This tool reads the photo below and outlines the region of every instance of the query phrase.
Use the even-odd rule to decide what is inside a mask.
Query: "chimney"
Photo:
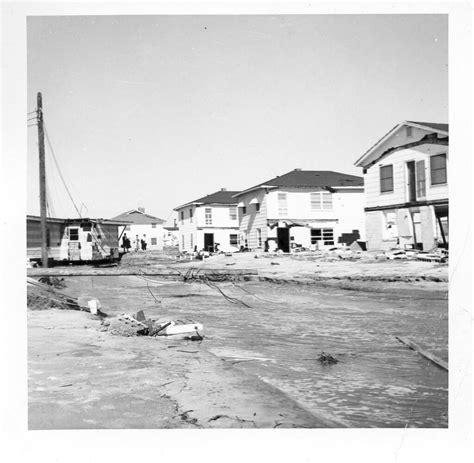
[[[145,213],[145,208],[143,207],[138,207],[138,211],[142,213]]]
[[[227,191],[227,188],[221,188],[221,191]]]
[[[299,168],[296,168],[293,170],[297,171],[301,171],[303,169]]]

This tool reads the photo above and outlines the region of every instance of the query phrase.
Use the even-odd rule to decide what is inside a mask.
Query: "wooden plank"
[[[438,357],[430,352],[424,349],[417,344],[410,340],[409,338],[396,336],[396,339],[406,345],[411,349],[417,351],[419,354],[428,359],[440,367],[448,371],[448,363]]]

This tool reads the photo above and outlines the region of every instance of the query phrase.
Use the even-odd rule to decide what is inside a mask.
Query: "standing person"
[[[135,252],[138,252],[140,249],[140,241],[138,235],[136,235],[135,244]]]
[[[146,239],[146,235],[143,235],[143,239],[141,240],[142,248],[143,251],[146,251],[147,244]]]
[[[126,233],[123,235],[122,242],[122,247],[124,250],[124,252],[128,252],[127,245],[127,241],[128,241]]]

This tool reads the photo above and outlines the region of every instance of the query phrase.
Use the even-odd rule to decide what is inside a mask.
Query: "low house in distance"
[[[147,250],[163,250],[163,228],[162,226],[165,221],[161,219],[145,213],[145,209],[141,207],[123,213],[113,218],[113,220],[128,222],[128,225],[121,227],[119,234],[121,241],[120,245],[122,245],[123,236],[125,233],[130,241],[133,250],[136,248],[136,240],[145,240],[147,244]]]
[[[166,247],[173,247],[178,246],[179,242],[179,229],[177,225],[177,221],[175,220],[174,219],[174,224],[169,226],[164,225],[163,228],[163,246]]]
[[[251,250],[270,250],[279,249],[286,252],[302,247],[307,249],[326,248],[342,244],[350,244],[364,238],[363,178],[333,171],[318,171],[296,169],[238,193],[234,196],[238,200],[240,245]]]
[[[449,124],[405,121],[397,125],[356,161],[355,165],[363,169],[365,184],[365,203],[367,244],[369,250],[386,250],[392,248],[430,250],[437,246],[448,248],[448,174]]]
[[[83,263],[99,261],[110,257],[119,258],[118,230],[123,226],[123,222],[115,220],[80,218],[48,218],[46,220],[46,240],[48,260],[58,263]],[[27,215],[27,258],[33,261],[41,261],[41,247],[42,243],[41,228],[41,218],[37,216]]]
[[[216,250],[227,251],[238,250],[238,227],[237,200],[233,197],[238,191],[228,191],[223,187],[221,190],[182,205],[174,209],[178,214],[179,242],[179,250],[183,252],[206,251],[211,252]]]

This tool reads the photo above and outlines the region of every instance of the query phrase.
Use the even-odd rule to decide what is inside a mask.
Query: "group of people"
[[[137,234],[134,241],[133,241],[135,252],[142,251],[146,251],[147,246],[146,235],[143,235],[143,239],[142,237],[141,240]],[[123,236],[122,241],[122,248],[123,248],[125,252],[129,252],[132,246],[130,240],[125,233]]]

